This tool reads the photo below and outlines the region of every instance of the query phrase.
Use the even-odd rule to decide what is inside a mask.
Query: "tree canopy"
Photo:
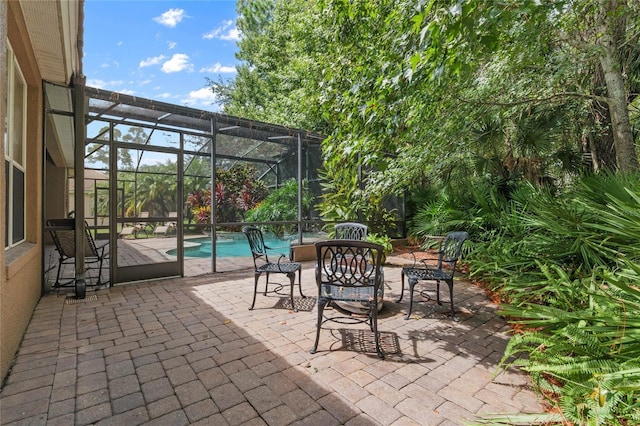
[[[636,94],[640,85],[640,4],[631,1],[551,0],[486,1],[386,0],[262,0],[238,2],[239,27],[243,35],[237,56],[242,62],[235,81],[212,83],[213,90],[226,96],[225,112],[322,132],[330,136],[323,144],[327,177],[352,172],[338,165],[350,161],[378,171],[367,176],[364,193],[399,192],[436,180],[470,179],[488,175],[497,180],[528,179],[537,183],[566,181],[566,177],[581,170],[603,169],[633,171],[639,168],[633,130],[638,121]]]

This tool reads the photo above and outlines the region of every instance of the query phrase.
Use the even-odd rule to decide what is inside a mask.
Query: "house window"
[[[5,227],[5,248],[11,248],[25,240],[25,178],[26,144],[26,84],[12,50],[9,48],[7,52],[7,79],[6,116],[4,140],[5,154],[5,198],[6,202],[5,213],[6,220]]]

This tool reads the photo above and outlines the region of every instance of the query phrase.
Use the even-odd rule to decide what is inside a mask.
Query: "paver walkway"
[[[542,411],[524,375],[512,371],[494,375],[508,338],[508,325],[495,314],[495,307],[475,285],[457,281],[453,297],[462,322],[453,322],[445,314],[449,307],[428,302],[415,304],[412,320],[403,320],[408,301],[393,303],[400,291],[399,267],[385,267],[386,301],[378,323],[384,337],[385,361],[376,357],[366,325],[330,325],[321,335],[318,353],[311,355],[316,317],[313,261],[303,265],[303,290],[309,298],[298,313],[288,310],[285,295],[259,295],[254,310],[249,311],[253,281],[253,271],[223,273],[118,286],[89,294],[84,302],[72,303],[62,295],[47,295],[39,302],[11,371],[0,394],[0,423],[28,425],[132,425],[141,424],[174,425],[198,424],[215,425],[461,425],[482,413],[518,413]]]

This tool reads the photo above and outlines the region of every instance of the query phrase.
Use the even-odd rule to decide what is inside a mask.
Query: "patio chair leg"
[[[452,320],[456,322],[459,322],[460,320],[455,314],[454,306],[453,301],[453,281],[451,280],[452,281],[447,281],[447,284],[449,288],[450,303]]]
[[[294,294],[295,277],[295,273],[290,273],[288,275],[290,282],[290,300],[292,307],[293,312],[298,312],[297,308],[295,306],[293,292]]]
[[[101,256],[99,261],[98,276],[96,284],[96,286],[100,286],[102,283],[101,278],[103,263],[103,257]]]
[[[373,315],[373,311],[376,310],[377,312],[377,306],[374,308],[372,304],[369,304],[368,321],[369,321],[370,329],[371,331],[375,333],[374,320]]]
[[[298,271],[298,275],[299,289],[300,294],[302,298],[306,298],[302,291],[301,278],[301,272],[302,268],[301,267]]]
[[[329,301],[325,300],[319,300],[318,303],[318,312],[316,328],[316,333],[315,342],[313,347],[310,352],[311,354],[315,354],[316,353],[319,341],[320,327],[321,329],[324,308],[325,308]]]
[[[268,290],[269,276],[269,272],[266,272],[266,276],[265,289],[263,295],[266,296]]]
[[[396,303],[400,303],[401,302],[403,298],[405,281],[405,276],[404,271],[401,271],[401,290],[399,299],[397,299]]]
[[[377,354],[378,358],[383,359],[385,358],[384,354],[381,349],[380,344],[380,337],[377,326],[377,300],[374,300],[370,305],[370,318],[372,330],[374,334],[376,349]]]
[[[410,315],[412,310],[414,288],[417,282],[413,280],[409,279],[408,282],[410,296],[409,303],[408,311],[406,317],[405,315],[405,320],[406,320],[410,319]]]
[[[257,292],[258,282],[260,275],[260,273],[255,273],[254,276],[254,289],[253,300],[250,308],[249,309],[249,310],[253,310],[255,304]]]
[[[60,287],[60,278],[62,266],[62,261],[60,261],[58,267],[57,275],[56,277],[56,281],[54,285],[54,287]]]

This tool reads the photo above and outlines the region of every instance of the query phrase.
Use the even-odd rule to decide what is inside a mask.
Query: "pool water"
[[[217,240],[216,257],[251,257],[251,253],[248,241],[242,234],[242,238],[228,238],[222,237]],[[210,236],[201,238],[191,239],[185,241],[184,256],[187,257],[210,258],[212,255],[212,248]],[[270,238],[265,236],[265,245],[269,247],[268,254],[272,256],[278,256],[281,254],[289,255],[291,241],[285,240],[281,240],[274,237]],[[166,252],[170,255],[176,255],[177,251],[175,248]]]

